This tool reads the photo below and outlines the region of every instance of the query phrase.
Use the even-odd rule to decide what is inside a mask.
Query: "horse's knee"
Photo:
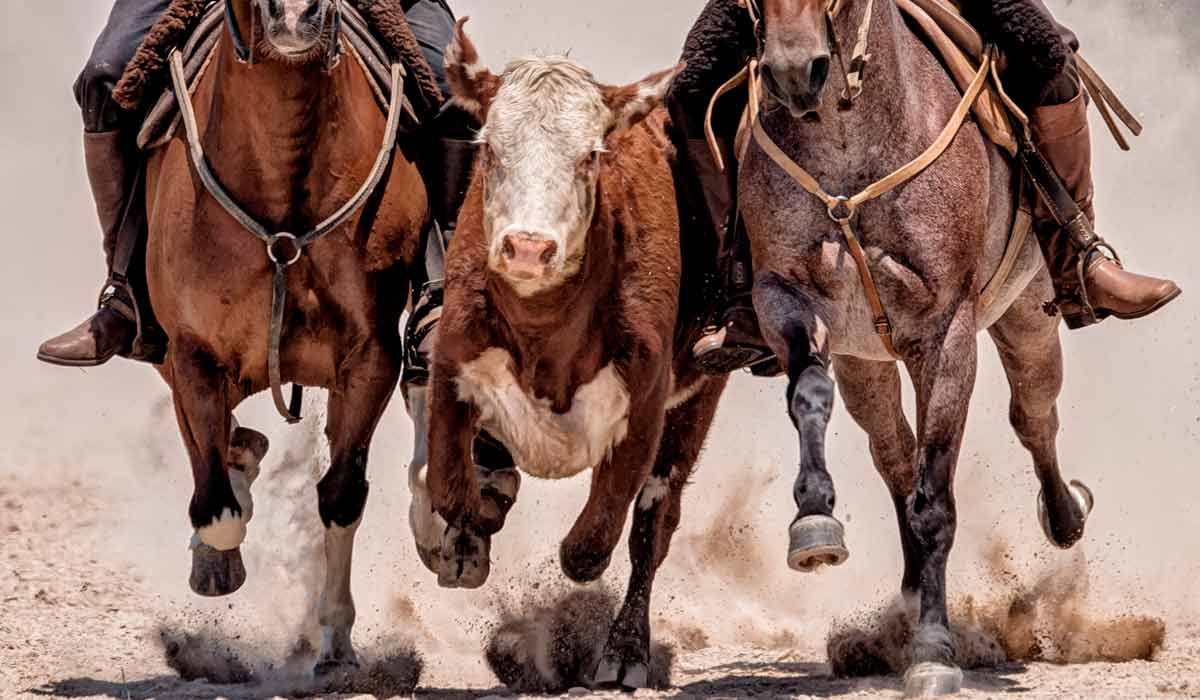
[[[365,507],[369,489],[369,483],[366,478],[366,466],[367,452],[365,448],[357,448],[347,458],[348,464],[334,464],[317,485],[318,495],[318,510],[324,524],[328,528],[334,525],[346,528],[359,521]]]

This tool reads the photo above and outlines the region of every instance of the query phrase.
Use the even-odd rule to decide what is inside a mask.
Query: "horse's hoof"
[[[649,687],[649,670],[647,664],[643,662],[624,662],[618,655],[606,654],[601,660],[593,677],[592,685],[593,689],[618,689],[632,691]]]
[[[353,659],[323,659],[317,662],[313,669],[313,674],[315,678],[324,679],[334,679],[343,678],[354,674],[361,668],[357,660]]]
[[[789,527],[790,541],[787,564],[791,569],[802,572],[812,572],[823,566],[836,566],[845,562],[850,556],[844,542],[844,526],[833,517],[822,515],[810,515],[797,520]]]
[[[240,552],[240,548],[222,551],[198,542],[192,548],[193,556],[192,569],[189,582],[191,588],[196,594],[207,597],[217,597],[229,595],[239,590],[246,580],[246,572]]]
[[[1068,535],[1066,539],[1061,541],[1055,537],[1052,527],[1048,508],[1046,504],[1044,491],[1040,491],[1038,496],[1037,507],[1039,521],[1044,533],[1049,541],[1056,546],[1063,549],[1068,549],[1078,542],[1082,536],[1084,526],[1094,507],[1095,500],[1092,491],[1082,481],[1072,480],[1068,486],[1068,490],[1077,509],[1076,516],[1079,522],[1078,530]]]
[[[963,673],[959,668],[932,662],[923,662],[909,668],[904,677],[904,698],[920,698],[937,697],[956,694],[962,690]]]
[[[440,550],[440,557],[438,571],[438,585],[445,588],[477,589],[485,583],[490,573],[490,538],[484,538],[456,527],[449,527],[446,532]]]

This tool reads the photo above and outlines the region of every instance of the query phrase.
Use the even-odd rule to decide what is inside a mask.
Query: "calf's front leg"
[[[471,447],[476,430],[474,408],[459,399],[454,380],[455,368],[445,364],[435,365],[430,383],[429,448],[429,465],[427,481],[432,508],[447,523],[437,560],[439,585],[448,588],[478,588],[485,583],[490,573],[490,537],[499,527],[482,516],[480,492],[471,452]]]
[[[668,390],[665,370],[659,366],[656,376],[632,376],[626,386],[647,388],[631,402],[626,438],[613,448],[612,455],[594,468],[589,498],[574,525],[560,545],[560,563],[565,574],[574,581],[584,583],[596,580],[606,570],[621,534],[632,503],[647,480],[658,453],[665,417],[665,406]],[[654,366],[649,361],[633,365]]]

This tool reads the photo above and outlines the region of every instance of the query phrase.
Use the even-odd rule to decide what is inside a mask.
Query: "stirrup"
[[[152,320],[143,314],[132,286],[124,279],[112,274],[101,291],[97,303],[97,308],[107,308],[119,314],[135,326],[135,335],[129,346],[129,350],[117,353],[127,359],[158,365],[165,361],[167,341],[162,329]]]
[[[427,384],[430,376],[429,358],[421,354],[420,347],[435,329],[442,314],[444,289],[442,280],[434,280],[423,285],[421,294],[409,315],[404,334],[404,366],[401,378],[402,383],[409,386],[423,386]]]
[[[1094,254],[1104,255],[1103,251],[1108,251],[1106,257],[1121,267],[1121,259],[1116,250],[1102,238],[1089,230],[1091,236],[1086,247],[1079,254],[1076,264],[1077,290],[1073,293],[1060,296],[1053,304],[1062,315],[1064,322],[1071,331],[1100,323],[1112,314],[1107,309],[1096,309],[1091,303],[1086,284],[1086,276],[1089,263]],[[1077,219],[1067,226],[1077,226],[1081,224]]]
[[[731,343],[727,342],[727,328],[711,326],[706,328],[704,334],[692,347],[694,363],[706,374],[718,376],[727,374],[743,369],[749,369],[757,375],[756,368],[761,367],[766,370],[769,362],[775,359],[774,354],[766,348],[745,344]],[[760,376],[770,376],[774,373],[768,373]]]

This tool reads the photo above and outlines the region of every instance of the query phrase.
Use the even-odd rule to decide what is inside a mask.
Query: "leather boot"
[[[694,203],[692,207],[707,213],[706,222],[721,240],[720,279],[722,289],[712,323],[693,347],[693,357],[698,366],[708,374],[721,375],[748,367],[758,376],[772,376],[780,372],[779,364],[762,336],[752,301],[753,278],[748,241],[739,219],[734,213],[732,176],[718,168],[706,140],[688,138],[683,155],[703,201]],[[721,143],[723,153],[732,154],[732,149]]]
[[[127,288],[110,285],[103,291],[96,313],[73,329],[41,344],[37,358],[51,364],[76,367],[102,365],[117,354],[129,353],[137,334],[137,318],[133,301]],[[110,278],[117,244],[117,238],[127,204],[131,198],[134,179],[133,165],[126,156],[123,136],[118,132],[84,133],[84,151],[88,177],[103,235],[103,242]]]
[[[1076,329],[1097,323],[1110,315],[1123,319],[1136,319],[1154,312],[1180,295],[1181,289],[1172,281],[1138,274],[1124,269],[1115,251],[1095,233],[1092,200],[1091,148],[1085,93],[1080,88],[1073,99],[1062,104],[1031,109],[1030,124],[1035,145],[1079,208],[1075,217],[1063,212],[1071,207],[1056,206],[1042,197],[1035,209],[1035,224],[1058,295],[1056,303],[1069,328]]]
[[[476,147],[472,140],[441,136],[431,140],[433,146],[425,155],[425,165],[422,169],[432,213],[432,223],[427,239],[425,260],[426,280],[408,318],[405,329],[405,366],[401,381],[407,385],[424,385],[429,379],[429,357],[433,350],[434,330],[442,312],[444,252],[453,233],[458,214],[470,182]],[[444,112],[438,120],[453,118]]]

